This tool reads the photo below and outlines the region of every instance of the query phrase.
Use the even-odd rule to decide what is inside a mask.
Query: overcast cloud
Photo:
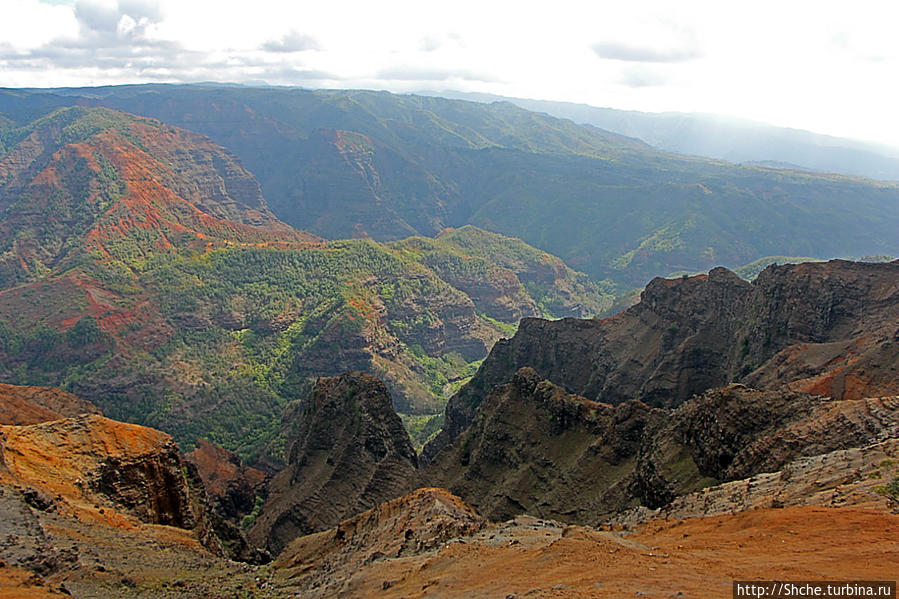
[[[635,62],[681,62],[695,59],[701,56],[700,52],[695,48],[661,49],[618,42],[604,42],[594,44],[592,48],[599,58]]]
[[[727,3],[699,0],[588,3],[568,0],[539,5],[502,1],[333,1],[326,3],[261,0],[240,3],[215,0],[1,0],[0,5],[0,86],[45,87],[150,82],[224,81],[344,88],[365,87],[403,92],[425,89],[445,89],[577,102],[635,110],[719,113],[837,135],[880,141],[899,147],[899,120],[893,115],[899,99],[899,38],[893,29],[899,20],[898,3],[863,0],[852,3],[804,0]]]
[[[309,50],[320,50],[322,46],[311,36],[293,30],[276,40],[270,40],[262,45],[262,49],[271,52],[301,52]]]

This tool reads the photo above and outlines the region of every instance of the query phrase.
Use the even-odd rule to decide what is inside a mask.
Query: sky
[[[815,1],[796,0],[712,1],[697,0],[608,2],[604,0],[538,2],[493,0],[344,1],[270,0],[0,0],[0,87],[60,87],[130,83],[211,81],[327,88],[383,89],[392,91],[449,90],[572,102],[631,110],[711,113],[886,144],[899,148],[899,33],[899,3],[893,0]]]

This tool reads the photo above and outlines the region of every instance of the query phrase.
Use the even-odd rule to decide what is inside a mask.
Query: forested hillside
[[[608,308],[614,298],[557,258],[516,240],[470,227],[446,232],[438,239],[416,238],[387,245],[366,239],[327,242],[282,223],[268,209],[255,179],[232,154],[198,134],[105,108],[64,108],[3,134],[8,147],[0,163],[0,377],[4,382],[51,384],[75,391],[100,405],[109,416],[164,428],[186,444],[202,435],[249,456],[271,445],[275,460],[282,449],[274,442],[283,409],[317,377],[356,369],[374,373],[386,379],[400,412],[430,416],[442,410],[446,398],[471,375],[496,339],[512,334],[520,316],[591,316]]]
[[[643,286],[650,278],[681,270],[700,271],[719,265],[735,267],[769,255],[797,255],[821,258],[899,253],[899,186],[840,176],[745,166],[660,152],[634,139],[525,110],[507,103],[488,104],[368,91],[310,91],[301,89],[154,85],[61,90],[31,100],[20,92],[0,93],[0,111],[12,118],[68,103],[110,106],[203,133],[235,153],[258,178],[272,212],[292,226],[332,239],[365,236],[391,241],[413,235],[433,236],[445,228],[470,224],[518,238],[558,257],[597,281],[608,280],[624,287]]]

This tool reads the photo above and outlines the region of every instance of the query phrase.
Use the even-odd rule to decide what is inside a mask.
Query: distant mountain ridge
[[[783,169],[837,173],[893,181],[899,180],[899,148],[733,118],[707,114],[670,112],[656,113],[614,109],[581,104],[448,91],[444,92],[421,92],[428,95],[485,102],[505,101],[527,109],[594,126],[641,140],[656,148],[672,152],[722,159],[737,163]]]
[[[641,286],[653,277],[677,271],[700,271],[719,265],[735,267],[768,255],[799,255],[820,258],[899,253],[899,185],[844,177],[746,166],[661,152],[635,139],[525,110],[508,103],[489,104],[365,91],[313,91],[299,89],[150,85],[44,91],[31,102],[22,89],[0,92],[0,112],[11,119],[45,113],[60,104],[100,105],[148,116],[202,133],[233,151],[257,177],[271,210],[283,221],[326,238],[371,237],[377,240],[395,240],[414,235],[432,237],[445,228],[468,224],[515,237],[563,259],[569,266],[626,288]]]

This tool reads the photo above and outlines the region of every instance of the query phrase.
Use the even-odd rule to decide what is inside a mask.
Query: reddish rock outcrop
[[[26,504],[34,510],[51,513],[108,528],[132,530],[144,524],[168,526],[186,530],[207,549],[218,555],[254,562],[267,561],[267,556],[250,547],[238,529],[208,509],[206,497],[194,467],[183,460],[170,435],[146,427],[118,422],[92,414],[25,426],[0,425],[0,482],[12,514],[19,514],[26,529],[33,518],[21,506]],[[41,535],[36,528],[34,547],[41,547]]]
[[[60,499],[75,511],[95,511],[103,506],[130,514],[145,522],[191,528],[197,524],[198,517],[191,505],[190,491],[178,448],[167,434],[149,428],[113,421],[97,415],[87,415],[28,426],[0,426],[0,448],[3,470],[0,476],[5,483],[30,486]]]
[[[0,384],[0,424],[13,425],[24,425],[35,424],[83,414],[99,414],[100,410],[93,404],[73,394],[51,387],[23,386]]]
[[[275,562],[275,567],[288,571],[290,582],[302,588],[305,596],[331,596],[352,587],[352,573],[373,561],[416,556],[434,550],[450,539],[471,536],[487,526],[488,522],[470,506],[444,489],[422,488],[407,495],[382,504],[340,523],[335,527],[319,533],[298,538],[290,543]]]

